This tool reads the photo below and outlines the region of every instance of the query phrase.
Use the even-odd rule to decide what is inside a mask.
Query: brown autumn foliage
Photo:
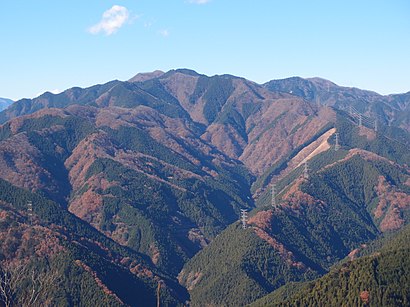
[[[324,170],[330,168],[339,163],[341,163],[347,161],[353,157],[357,155],[367,161],[383,161],[391,164],[400,167],[400,166],[391,161],[384,157],[380,156],[375,153],[362,149],[356,148],[354,148],[349,150],[348,154],[343,158],[337,161],[327,165],[322,169]]]
[[[296,260],[292,252],[286,249],[285,245],[280,242],[268,233],[268,231],[271,227],[271,221],[274,214],[273,210],[269,210],[265,211],[259,211],[253,216],[248,219],[248,224],[251,225],[253,230],[257,236],[266,242],[275,249],[286,263],[291,266],[294,266],[301,270],[306,270],[306,267],[303,263]]]
[[[273,210],[269,210],[265,211],[260,211],[258,212],[253,216],[248,219],[248,224],[252,225],[256,225],[257,227],[262,229],[265,230],[269,229],[271,226],[271,222],[273,215]]]
[[[370,300],[370,295],[369,291],[365,290],[366,291],[362,291],[360,294],[360,298],[363,303],[368,304]]]
[[[410,195],[396,190],[393,186],[388,183],[385,177],[379,176],[378,184],[375,188],[377,194],[379,198],[379,202],[373,213],[376,219],[381,219],[380,225],[380,229],[384,232],[386,231],[399,229],[405,222],[402,216],[401,212],[409,208],[410,206]]]
[[[374,140],[376,137],[376,132],[372,129],[367,128],[369,127],[362,126],[360,127],[359,128],[359,134],[360,136],[364,136],[369,140]]]
[[[299,269],[300,270],[305,271],[307,268],[305,264],[299,261],[297,261],[293,253],[287,249],[286,249],[285,245],[284,245],[278,241],[272,236],[270,235],[265,231],[259,228],[255,227],[253,227],[255,234],[263,240],[265,241],[277,251],[281,257],[289,266],[293,266]]]
[[[16,186],[32,190],[49,190],[57,188],[49,172],[40,166],[41,155],[38,149],[30,144],[26,135],[24,134],[18,134],[0,143],[0,169],[2,170],[1,177]]]
[[[78,217],[96,227],[100,224],[101,218],[101,213],[103,202],[103,197],[99,194],[95,193],[93,189],[89,189],[79,196],[74,199],[70,204],[69,211],[74,214]]]
[[[198,228],[193,228],[188,231],[188,239],[192,242],[196,243],[203,248],[207,246],[209,242],[209,241]]]
[[[0,252],[3,258],[3,262],[8,263],[29,261],[31,257],[35,256],[40,257],[51,257],[65,250],[65,249],[60,242],[61,238],[59,234],[49,228],[40,225],[36,225],[34,219],[34,225],[27,224],[27,218],[16,211],[6,210],[0,207],[0,221],[7,223],[9,227],[0,229],[0,242],[2,242]]]
[[[83,262],[80,260],[76,260],[75,263],[80,267],[89,273],[94,279],[98,286],[102,289],[104,293],[111,296],[121,304],[124,305],[124,304],[118,296],[111,290],[106,286],[98,276],[96,272],[94,271],[88,266]]]

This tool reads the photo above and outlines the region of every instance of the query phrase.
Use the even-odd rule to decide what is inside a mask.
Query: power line
[[[377,120],[376,118],[368,117],[363,114],[356,109],[352,106],[349,107],[350,111],[349,113],[351,117],[359,119],[358,120],[358,125],[359,127],[366,126],[363,124],[367,124],[369,126],[373,126],[375,131],[377,131]]]
[[[304,164],[303,176],[305,179],[309,179],[309,168],[307,160]]]
[[[379,115],[375,113],[372,113],[372,117],[365,116],[352,106],[350,104],[349,109],[349,115],[354,118],[358,118],[359,122],[359,126],[363,126],[363,124],[367,124],[367,127],[374,130],[374,131],[379,133],[384,137],[390,140],[398,143],[404,146],[408,146],[408,143],[404,143],[395,138],[393,140],[388,134],[384,133],[386,132],[380,131],[380,122],[384,122],[386,120]],[[390,127],[394,119],[395,118],[391,118],[387,119],[388,122],[388,126]]]
[[[379,122],[377,118],[378,116],[377,114],[373,114],[375,118],[366,116],[360,112],[355,108],[351,104],[349,107],[349,115],[353,118],[352,122],[356,123],[355,119],[357,118],[359,127],[365,126],[366,127],[373,128],[376,133],[379,129]],[[276,188],[276,184],[272,184],[271,189],[271,206],[276,208],[277,204],[276,196],[282,192],[286,187],[285,187],[277,194]],[[303,179],[309,179],[309,165],[307,160],[304,164],[303,175]],[[337,151],[341,148],[339,134],[338,132],[335,132],[335,151]],[[247,215],[246,210],[241,210],[241,215],[242,225],[245,230],[246,224]],[[407,145],[395,139],[392,139],[383,133],[383,136],[394,141],[406,146]],[[320,98],[316,95],[316,102],[320,104]],[[340,106],[339,110],[347,111],[346,109]],[[389,125],[394,119],[389,119]]]
[[[245,229],[247,228],[247,210],[245,209],[241,209],[241,218],[242,228]]]
[[[33,214],[32,202],[30,200],[27,204],[27,212],[30,226],[32,226]]]
[[[335,133],[335,151],[338,151],[340,149],[339,138],[339,133]]]
[[[276,185],[274,184],[272,184],[271,191],[271,203],[272,207],[276,207],[277,203],[276,205]]]

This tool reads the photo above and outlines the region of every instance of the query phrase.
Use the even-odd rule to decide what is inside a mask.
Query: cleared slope
[[[186,264],[180,275],[183,285],[189,285],[193,304],[200,306],[205,301],[224,305],[247,304],[259,296],[288,282],[311,278],[325,272],[337,261],[344,258],[357,247],[378,237],[382,231],[396,230],[408,223],[410,210],[410,189],[408,185],[409,175],[406,170],[383,159],[363,158],[357,153],[329,167],[324,168],[322,163],[329,158],[322,154],[312,159],[313,170],[308,180],[299,178],[285,190],[278,201],[278,209],[257,209],[251,216],[248,222],[249,229],[245,230],[238,228],[236,233],[225,231]],[[188,282],[193,275],[198,279],[194,284]],[[229,259],[229,269],[224,268],[225,259]],[[270,198],[266,198],[267,204],[260,204],[261,207],[270,205]],[[240,255],[252,255],[251,261]],[[239,280],[236,276],[239,272],[243,272]],[[248,249],[242,250],[245,241]],[[260,245],[260,240],[264,241],[266,245]],[[383,198],[395,200],[387,202]]]
[[[332,106],[338,109],[349,110],[350,106],[369,117],[375,119],[380,123],[387,125],[392,125],[410,131],[410,93],[399,94],[383,96],[374,92],[353,88],[338,86],[330,81],[319,78],[304,79],[297,77],[293,77],[280,80],[272,80],[263,85],[269,90],[287,93],[303,98],[313,103],[328,106]]]

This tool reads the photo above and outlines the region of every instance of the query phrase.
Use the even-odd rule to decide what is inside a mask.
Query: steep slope
[[[10,106],[13,102],[12,100],[4,98],[0,98],[0,111],[2,111]]]
[[[147,82],[140,86],[136,83],[132,83],[116,81],[112,81],[102,85],[96,85],[86,89],[78,88],[71,88],[59,94],[54,94],[47,92],[36,98],[19,100],[10,108],[0,114],[0,123],[3,123],[12,118],[33,113],[44,108],[65,108],[71,105],[78,105],[98,107],[118,106],[119,107],[132,108],[142,105],[154,108],[163,114],[173,117],[186,117],[187,115],[175,99],[162,88],[158,82],[151,83],[149,79]]]
[[[119,107],[132,108],[143,105],[154,109],[160,113],[169,117],[190,119],[201,134],[201,138],[231,158],[240,160],[256,175],[262,175],[270,165],[281,160],[297,148],[314,138],[318,130],[323,129],[330,122],[334,122],[334,113],[330,110],[319,110],[316,106],[290,94],[273,92],[262,86],[242,78],[226,75],[208,77],[187,69],[171,70],[167,73],[157,72],[137,75],[128,82],[113,81],[103,85],[98,85],[85,89],[73,88],[57,95],[46,93],[32,100],[20,100],[10,109],[0,114],[0,124],[14,117],[32,113],[43,108],[65,108],[73,104],[77,104],[102,108],[115,106]]]
[[[176,284],[174,280],[161,273],[146,261],[143,256],[112,241],[67,211],[59,205],[41,196],[16,187],[0,179],[0,236],[2,243],[0,249],[0,270],[7,272],[13,280],[9,289],[19,303],[27,298],[25,291],[32,288],[42,302],[36,304],[70,305],[98,303],[105,306],[137,305],[143,301],[152,306],[156,301],[155,290],[158,282],[162,283],[162,301],[174,306],[185,301],[187,297],[183,289]],[[30,273],[32,271],[41,276],[42,281]],[[32,206],[27,206],[30,201]],[[5,299],[4,294],[1,299]]]
[[[107,252],[121,247],[121,255],[131,253],[135,259],[121,267],[121,278],[131,278],[130,285],[140,282],[128,276],[136,264],[144,272],[152,272],[145,295],[152,302],[152,291],[161,275],[171,292],[167,298],[172,304],[185,301],[186,295],[173,282],[179,272],[179,281],[190,290],[194,306],[206,302],[236,306],[251,302],[288,282],[310,280],[327,272],[332,265],[360,246],[388,232],[398,230],[408,223],[410,143],[406,122],[409,113],[407,94],[387,97],[361,90],[341,88],[325,80],[290,79],[259,85],[239,77],[225,75],[208,77],[186,69],[139,74],[127,82],[114,81],[84,89],[73,88],[57,95],[46,93],[32,100],[20,100],[0,114],[0,177],[18,188],[35,193],[59,206],[59,210],[98,234],[98,241],[110,242]],[[81,255],[91,254],[92,262],[59,254],[69,270],[73,266],[99,278],[110,289],[115,287],[102,272],[106,265],[111,272],[119,267],[116,259],[97,253],[80,239],[74,238],[84,246]],[[246,231],[236,225],[241,209],[252,210]],[[71,237],[79,231],[75,226],[63,241],[72,246]],[[5,215],[24,215],[19,208]],[[369,118],[375,114],[382,118],[377,124]],[[60,238],[61,231],[53,230],[52,237]],[[276,191],[273,201],[270,190],[273,183]],[[120,299],[130,299],[125,289]],[[9,198],[5,212],[10,210],[12,202]],[[31,228],[23,224],[21,233]],[[309,173],[303,179],[305,165]],[[335,151],[336,133],[339,149]]]
[[[273,92],[268,90],[264,87],[245,79],[227,75],[208,77],[187,69],[181,69],[168,72],[151,81],[157,80],[180,104],[194,122],[201,124],[204,130],[201,138],[212,144],[232,158],[241,160],[255,175],[262,175],[269,166],[287,156],[292,151],[315,138],[318,130],[324,129],[331,122],[335,121],[335,113],[329,109],[320,110],[310,103],[289,94]],[[135,82],[140,85],[145,82]]]
[[[239,224],[233,224],[212,242],[209,248],[205,248],[190,261],[181,272],[178,278],[181,284],[185,286],[190,292],[192,306],[204,306],[205,302],[211,306],[242,306],[253,301],[283,284],[292,280],[304,280],[308,277],[313,278],[319,276],[317,270],[294,263],[289,258],[289,263],[283,261],[283,253],[258,236],[251,228],[243,229]]]
[[[188,112],[193,121],[203,124],[207,126],[214,122],[217,116],[235,90],[235,80],[239,78],[228,75],[216,76],[210,77],[196,73],[195,71],[183,69],[172,70],[160,76],[158,80],[170,94],[178,100],[183,108]]]
[[[130,247],[149,256],[154,264],[176,275],[184,262],[229,224],[235,220],[239,213],[239,208],[251,208],[249,187],[251,179],[242,163],[230,159],[200,139],[193,124],[184,119],[168,117],[149,107],[141,106],[132,109],[115,107],[100,108],[74,105],[64,109],[45,109],[28,116],[16,118],[1,126],[0,153],[1,177],[20,187],[42,192],[46,196],[64,206],[73,213],[119,243]]]
[[[410,143],[410,139],[409,134],[402,129],[396,127],[392,127],[381,125],[376,132],[373,126],[366,123],[360,126],[356,117],[351,115],[347,112],[339,110],[333,110],[334,117],[334,121],[329,121],[328,124],[318,131],[313,137],[290,152],[285,157],[274,163],[263,173],[257,178],[252,187],[254,193],[254,197],[258,198],[270,184],[275,184],[303,163],[307,162],[316,155],[334,146],[337,134],[339,147],[348,149],[359,148],[372,152],[388,159],[402,165],[408,165],[410,158],[410,154],[408,150]],[[341,153],[334,152],[335,157]]]
[[[164,74],[164,72],[159,70],[156,70],[156,71],[144,73],[139,73],[127,81],[132,82],[141,82],[153,79],[159,77]]]
[[[405,286],[409,284],[410,268],[410,238],[410,227],[408,226],[393,236],[389,236],[389,240],[384,242],[374,253],[342,264],[333,269],[327,274],[319,279],[309,283],[293,284],[292,287],[298,289],[296,293],[286,286],[274,292],[252,304],[253,307],[262,306],[279,306],[300,305],[307,306],[330,305],[335,306],[345,304],[359,306],[407,306],[410,302],[410,295],[409,288]]]
[[[327,125],[335,117],[332,111],[326,110],[318,112],[302,100],[272,93],[260,86],[244,79],[227,75],[207,77],[188,70],[176,70],[164,74],[159,72],[133,78],[131,83],[115,81],[85,89],[73,88],[57,95],[46,93],[36,99],[19,101],[10,109],[0,114],[3,121],[24,114],[34,114],[7,122],[2,129],[2,158],[0,162],[5,171],[2,177],[21,187],[43,191],[50,198],[65,205],[72,212],[109,236],[150,256],[158,265],[170,268],[176,273],[183,263],[238,216],[239,208],[253,207],[249,187],[251,179],[245,166],[254,174],[261,174],[276,161],[316,138],[316,131]],[[138,226],[127,218],[137,203],[151,204],[152,194],[158,194],[156,205],[146,212],[133,213],[138,221]],[[156,229],[171,229],[178,238],[172,239]],[[165,238],[171,241],[174,247],[161,250],[166,243],[152,243]],[[143,232],[146,237],[140,240],[141,225],[146,225]],[[133,205],[128,209],[115,198]],[[237,148],[239,137],[243,139],[243,146]],[[154,211],[161,207],[166,215]],[[157,221],[151,225],[153,215]],[[127,169],[126,176],[119,176]]]
[[[366,150],[352,149],[348,151],[341,149],[335,154],[330,151],[323,152],[310,160],[310,172],[308,180],[300,177],[302,166],[296,169],[277,183],[276,208],[270,209],[271,197],[268,191],[261,195],[257,203],[258,209],[251,213],[248,222],[248,229],[244,230],[236,226],[236,232],[227,229],[202,251],[192,258],[184,267],[178,279],[190,290],[193,305],[201,306],[203,301],[231,306],[248,304],[258,297],[288,282],[309,279],[324,273],[337,261],[345,257],[363,243],[375,239],[383,232],[398,230],[408,223],[410,215],[410,174],[407,168]],[[229,259],[228,265],[223,259]]]
[[[194,121],[201,123],[207,126],[202,138],[212,143],[219,149],[231,157],[240,159],[250,169],[257,175],[265,170],[267,165],[272,163],[286,155],[292,150],[308,140],[314,135],[316,131],[333,119],[332,113],[328,111],[322,111],[319,117],[316,110],[311,104],[287,94],[280,94],[266,90],[264,87],[244,79],[227,75],[209,77],[201,75],[191,71],[177,70],[161,76],[159,80],[178,100]]]
[[[319,105],[323,105],[332,106],[338,109],[343,109],[347,110],[352,107],[359,112],[386,125],[393,125],[404,129],[410,132],[410,92],[403,94],[398,94],[383,96],[374,92],[362,90],[355,88],[341,87],[327,80],[319,78],[304,79],[297,77],[294,77],[281,80],[272,80],[263,85],[269,90],[292,94]]]

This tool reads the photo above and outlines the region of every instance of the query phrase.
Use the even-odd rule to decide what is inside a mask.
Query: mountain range
[[[0,111],[1,111],[5,109],[13,103],[13,101],[9,99],[4,98],[0,98]]]
[[[0,113],[0,236],[5,241],[0,250],[1,268],[10,272],[35,267],[47,276],[59,275],[58,281],[39,296],[46,303],[71,306],[79,302],[92,302],[107,305],[154,306],[158,298],[161,304],[178,305],[190,301],[191,306],[240,306],[252,303],[275,290],[297,282],[308,282],[332,272],[334,266],[347,257],[359,257],[362,246],[389,236],[397,237],[408,224],[410,204],[410,93],[384,96],[368,91],[343,87],[319,78],[305,79],[296,77],[259,84],[239,77],[228,75],[206,76],[187,69],[139,74],[127,81],[114,81],[86,88],[71,88],[59,94],[45,93],[36,98],[19,100]],[[23,299],[26,293],[21,286],[15,289],[15,297]],[[247,210],[249,217],[239,224],[241,211]],[[298,297],[280,296],[283,301],[293,302]],[[36,285],[34,280],[21,280],[19,284]],[[84,286],[78,287],[78,280],[86,280]],[[267,297],[265,302],[278,302]],[[364,259],[363,270],[368,265]]]

